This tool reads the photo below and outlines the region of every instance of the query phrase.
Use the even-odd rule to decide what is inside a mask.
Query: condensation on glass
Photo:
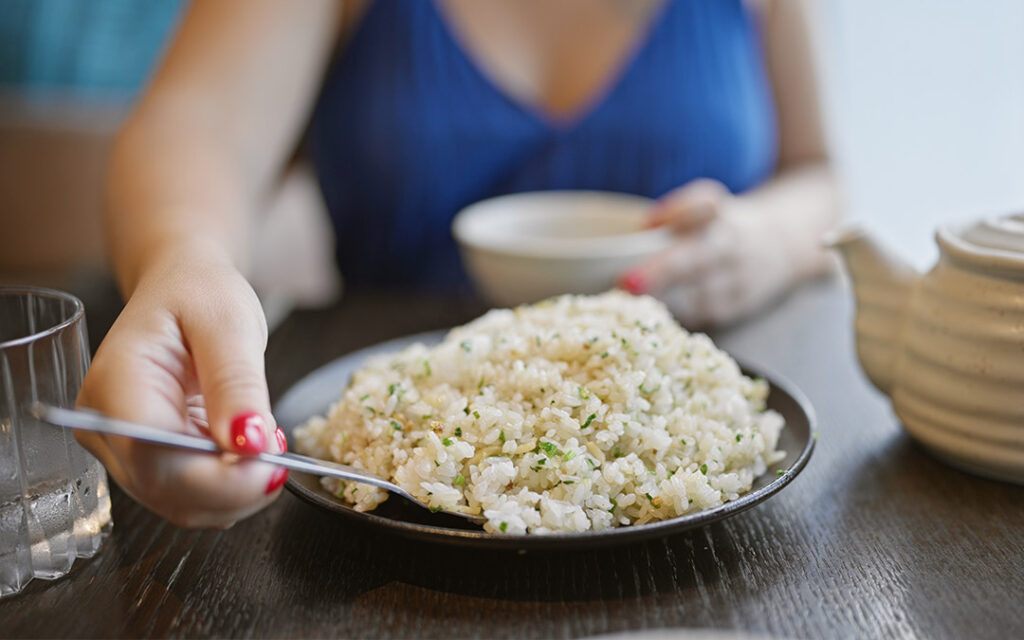
[[[72,408],[89,363],[89,351],[83,305],[76,297],[57,291],[25,287],[0,287],[0,597],[19,592],[33,577],[51,579],[67,574],[76,558],[93,556],[111,527],[110,500],[105,471],[98,461],[79,446],[70,431],[40,423],[28,411],[35,401]]]

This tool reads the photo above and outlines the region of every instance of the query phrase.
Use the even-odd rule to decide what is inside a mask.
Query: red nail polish
[[[281,467],[276,468],[271,477],[265,490],[265,493],[269,495],[279,489],[286,481],[288,477],[288,469]]]
[[[284,433],[282,429],[278,427],[275,432],[275,434],[280,451],[283,453],[287,451],[287,441]]]
[[[621,280],[621,284],[626,290],[635,295],[640,295],[648,292],[649,284],[645,275],[639,271],[633,271],[626,274]]]
[[[231,442],[236,452],[247,454],[257,454],[266,450],[266,438],[264,434],[264,421],[261,415],[255,412],[248,412],[237,415],[232,421],[230,427]]]

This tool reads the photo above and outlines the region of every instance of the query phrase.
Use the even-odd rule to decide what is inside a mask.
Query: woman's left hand
[[[647,293],[662,299],[685,326],[693,327],[730,322],[750,313],[779,295],[794,280],[796,269],[787,255],[785,234],[773,228],[771,216],[761,215],[745,206],[742,197],[733,196],[720,182],[699,178],[663,196],[651,214],[651,225],[671,227],[679,239],[673,246],[625,273],[620,280],[620,286],[635,294]]]

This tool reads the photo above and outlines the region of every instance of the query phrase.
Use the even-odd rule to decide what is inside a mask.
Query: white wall
[[[963,220],[986,214],[1024,211],[1024,0],[820,0],[822,64],[834,156],[848,190],[848,218],[861,220],[918,266],[930,265],[936,255],[931,232],[939,222]]]

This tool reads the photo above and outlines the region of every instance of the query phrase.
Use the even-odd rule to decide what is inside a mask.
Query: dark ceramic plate
[[[493,548],[546,549],[592,547],[625,543],[662,536],[705,525],[739,513],[773,496],[791,482],[807,463],[814,447],[815,421],[812,407],[799,391],[775,375],[743,365],[745,374],[764,377],[770,384],[768,407],[778,411],[787,423],[780,436],[779,448],[786,452],[786,456],[755,481],[751,491],[736,500],[711,509],[657,522],[584,533],[537,535],[510,535],[491,533],[453,516],[434,514],[400,499],[390,499],[372,512],[356,512],[321,487],[317,476],[292,471],[287,487],[297,496],[317,506],[402,536],[452,545]],[[278,423],[293,443],[292,430],[314,415],[323,415],[332,403],[337,401],[350,378],[368,356],[399,350],[414,342],[437,343],[443,338],[444,332],[432,332],[389,341],[342,357],[310,373],[283,395],[274,410]]]

